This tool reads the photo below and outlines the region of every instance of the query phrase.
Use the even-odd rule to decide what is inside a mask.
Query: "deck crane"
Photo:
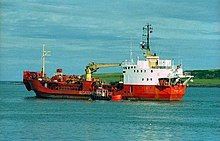
[[[92,73],[95,72],[100,68],[112,67],[121,66],[121,64],[117,63],[98,63],[96,64],[95,62],[91,62],[91,63],[88,64],[90,65],[87,65],[85,70],[86,74],[86,81],[92,81]]]

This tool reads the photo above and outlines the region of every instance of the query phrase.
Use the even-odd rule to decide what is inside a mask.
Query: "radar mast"
[[[41,77],[44,78],[45,72],[45,58],[46,56],[50,56],[51,51],[46,51],[44,50],[45,44],[43,44],[42,53],[42,66]]]
[[[150,48],[150,33],[154,32],[153,31],[153,29],[151,25],[149,24],[148,24],[144,26],[143,29],[142,40],[140,44],[141,48],[141,49],[146,50],[147,50],[147,56],[150,56],[151,55]]]

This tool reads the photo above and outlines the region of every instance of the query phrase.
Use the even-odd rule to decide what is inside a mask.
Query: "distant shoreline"
[[[23,82],[21,81],[0,81],[0,84],[11,85],[23,85]]]
[[[220,85],[195,85],[191,83],[190,85],[189,83],[189,87],[205,87],[203,88],[207,87],[210,88],[211,87],[216,88],[220,88]]]

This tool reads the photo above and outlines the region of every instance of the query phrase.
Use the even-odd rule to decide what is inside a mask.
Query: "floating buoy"
[[[116,101],[121,101],[122,99],[122,95],[113,95],[111,99],[111,100]]]

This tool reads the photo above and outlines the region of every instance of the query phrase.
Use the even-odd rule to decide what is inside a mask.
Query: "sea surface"
[[[123,141],[168,140],[174,141],[189,140],[203,140],[214,141],[220,140],[220,88],[197,88],[191,87],[187,89],[186,94],[182,101],[176,102],[161,102],[151,101],[137,102],[125,101],[121,102],[101,101],[87,101],[55,99],[46,99],[36,98],[33,91],[28,92],[23,85],[12,85],[0,84],[0,141],[15,140],[65,140],[88,141],[98,140],[105,141]]]

